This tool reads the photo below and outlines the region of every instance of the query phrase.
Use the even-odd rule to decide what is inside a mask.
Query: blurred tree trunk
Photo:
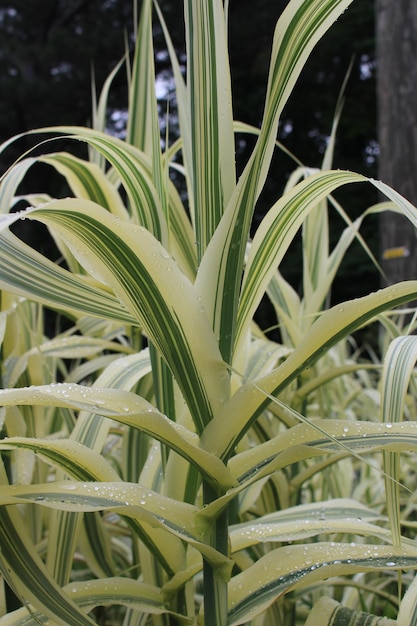
[[[392,186],[415,205],[417,205],[417,0],[376,0],[376,34],[378,129],[380,151],[379,160],[379,178]],[[409,221],[390,212],[382,215],[380,221],[380,249],[382,260],[382,266],[386,274],[388,284],[402,280],[417,278],[417,246],[416,231]]]

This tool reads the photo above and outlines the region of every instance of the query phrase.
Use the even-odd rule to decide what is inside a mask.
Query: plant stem
[[[228,591],[227,582],[221,579],[210,564],[204,561],[203,573],[204,577],[204,622],[205,626],[227,626],[228,620]],[[207,534],[206,542],[224,555],[228,555],[228,511],[227,507],[219,516]],[[211,485],[204,483],[203,488],[203,494],[204,504],[208,504],[218,498],[219,494],[215,491]]]

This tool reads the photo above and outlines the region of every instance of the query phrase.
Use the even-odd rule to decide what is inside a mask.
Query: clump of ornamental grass
[[[183,76],[158,4],[154,3],[170,52],[176,89],[180,138],[161,148],[152,41],[152,2],[144,0],[130,75],[127,135],[125,141],[104,133],[108,79],[94,114],[94,128],[57,127],[35,130],[53,137],[22,157],[1,177],[0,262],[2,356],[0,500],[0,625],[59,624],[82,626],[96,623],[128,626],[181,624],[290,626],[345,623],[348,610],[362,623],[385,624],[383,616],[411,625],[416,610],[417,590],[411,574],[416,565],[414,459],[417,424],[412,406],[417,341],[413,334],[400,334],[390,311],[417,297],[417,281],[404,282],[329,309],[326,304],[337,269],[367,214],[389,209],[399,211],[415,223],[415,210],[405,199],[382,183],[351,172],[330,169],[335,127],[321,171],[299,167],[250,239],[251,221],[274,154],[280,115],[315,44],[349,4],[351,0],[291,0],[276,25],[261,128],[246,128],[233,119],[227,44],[227,9],[220,0],[184,1],[187,67]],[[331,194],[345,184],[372,184],[388,198],[352,224]],[[63,198],[19,192],[29,170],[40,162],[60,174],[71,192]],[[351,349],[351,334],[378,319],[390,340],[383,365]],[[63,261],[55,263],[23,242],[15,233],[22,219],[47,226]],[[302,294],[296,293],[279,272],[279,264],[301,228],[303,249]],[[275,309],[281,340],[273,343],[253,320],[265,293]],[[235,131],[256,133],[256,145],[239,179],[235,169]],[[330,207],[346,217],[346,228],[333,250],[329,250],[328,215]],[[51,308],[68,321],[51,338],[44,335],[44,315]],[[54,149],[61,137],[89,148],[87,158]],[[178,192],[170,173],[182,176],[187,198]],[[27,204],[23,211],[13,212],[19,201]]]

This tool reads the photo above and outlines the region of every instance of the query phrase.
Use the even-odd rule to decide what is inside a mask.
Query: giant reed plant
[[[221,0],[184,0],[188,73],[184,79],[158,5],[154,3],[170,51],[176,86],[180,139],[161,150],[152,42],[152,2],[143,0],[134,61],[130,70],[129,122],[125,142],[103,132],[110,77],[94,113],[94,129],[65,127],[36,130],[89,146],[86,160],[66,152],[54,152],[55,139],[43,142],[43,156],[23,155],[1,178],[0,284],[2,289],[1,329],[3,362],[0,516],[1,625],[118,623],[128,626],[197,623],[213,626],[241,624],[301,625],[317,597],[328,596],[331,609],[312,609],[308,625],[339,623],[330,597],[353,604],[349,589],[358,590],[358,606],[378,615],[384,602],[398,610],[395,573],[404,570],[401,587],[409,589],[397,612],[399,625],[412,624],[417,604],[417,592],[407,573],[416,567],[417,547],[412,537],[413,497],[409,498],[405,514],[400,483],[415,471],[410,459],[406,476],[400,472],[399,454],[415,450],[417,422],[401,420],[416,353],[415,337],[395,337],[383,374],[381,402],[373,384],[379,365],[363,363],[348,351],[347,339],[353,331],[417,296],[417,282],[402,283],[326,310],[325,302],[338,266],[361,224],[349,222],[335,249],[329,252],[327,203],[339,186],[370,183],[362,175],[329,169],[333,136],[322,171],[298,170],[250,240],[252,217],[274,153],[280,115],[314,46],[351,0],[291,0],[277,24],[273,43],[263,119],[255,146],[241,176],[236,180],[234,152],[235,132],[246,128],[233,121],[225,10]],[[31,167],[43,162],[64,177],[72,195],[57,199],[41,193],[19,196],[19,187]],[[60,266],[26,245],[10,228],[22,220],[35,220],[47,226],[64,260]],[[300,228],[303,232],[303,295],[297,295],[276,270]],[[283,341],[271,343],[252,320],[266,292],[275,307]],[[416,224],[415,208],[383,183],[369,181],[387,196],[387,202],[368,211],[399,210]],[[68,328],[50,339],[43,336],[43,306],[51,307],[71,320]],[[171,167],[184,179],[187,192],[186,206],[170,178]],[[25,211],[11,212],[18,200],[29,204]],[[22,607],[12,609],[9,587]],[[395,333],[390,316],[383,323]],[[400,518],[409,530],[401,534]]]

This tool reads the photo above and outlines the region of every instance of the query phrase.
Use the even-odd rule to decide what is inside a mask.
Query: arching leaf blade
[[[75,603],[64,593],[50,575],[31,542],[29,542],[28,536],[18,511],[0,505],[0,541],[1,545],[0,560],[0,569],[11,587],[26,606],[30,605],[42,614],[50,618],[53,622],[62,626],[66,626],[70,623],[76,626],[91,626],[95,622],[79,609]]]
[[[88,271],[112,288],[122,303],[144,328],[153,344],[157,347],[177,379],[195,421],[197,431],[201,431],[228,394],[228,375],[219,353],[217,344],[205,312],[192,285],[167,252],[149,232],[142,228],[118,220],[96,205],[71,199],[53,201],[46,206],[28,210],[25,216],[38,219],[54,229],[65,241]]]
[[[304,370],[312,365],[334,344],[383,311],[402,304],[417,297],[417,281],[406,281],[357,299],[342,303],[322,313],[287,359],[273,371],[255,381],[250,381],[241,387],[224,407],[225,413],[221,412],[206,428],[202,436],[202,446],[221,456],[227,456],[258,416],[271,400],[269,396],[277,394],[284,389]],[[216,433],[222,428],[222,441],[220,442]],[[225,419],[226,412],[229,417]]]
[[[5,406],[27,405],[36,406],[55,406],[72,408],[108,417],[122,424],[138,429],[156,439],[189,461],[207,480],[218,488],[225,489],[235,485],[235,481],[220,459],[200,448],[198,436],[162,414],[148,402],[133,393],[117,389],[87,388],[81,385],[67,384],[0,390],[0,405]],[[104,459],[90,448],[72,440],[67,440],[64,444],[61,440],[48,442],[35,439],[31,444],[35,450],[59,450],[63,456],[60,465],[64,469],[66,458],[72,467],[73,459],[77,457],[78,468],[88,467],[94,476],[100,480],[114,479],[114,474],[97,475],[93,472],[103,466],[103,472],[112,470]],[[83,425],[83,441],[87,436],[91,445],[95,445],[86,429],[88,425]],[[0,441],[0,447],[11,444],[12,439],[8,438],[5,442]],[[86,476],[76,474],[80,480],[88,480]],[[27,446],[32,440],[27,439]]]
[[[57,265],[25,244],[10,232],[0,232],[0,287],[5,290],[42,303],[53,308],[66,312],[71,316],[90,315],[134,325],[138,324],[137,319],[120,305],[120,301],[109,291],[82,276],[74,274]]]
[[[274,273],[279,265],[290,244],[301,225],[308,215],[319,203],[336,189],[345,184],[366,181],[364,177],[355,173],[336,171],[319,172],[302,181],[280,198],[276,204],[272,207],[259,226],[250,248],[243,279],[238,315],[236,333],[236,344],[246,331]]]
[[[260,614],[277,598],[290,591],[332,576],[347,575],[367,571],[379,571],[383,569],[413,569],[417,555],[415,547],[408,546],[401,549],[390,546],[378,546],[366,544],[356,545],[331,542],[283,547],[271,551],[243,572],[232,578],[230,585],[229,624],[235,626],[245,623]]]

